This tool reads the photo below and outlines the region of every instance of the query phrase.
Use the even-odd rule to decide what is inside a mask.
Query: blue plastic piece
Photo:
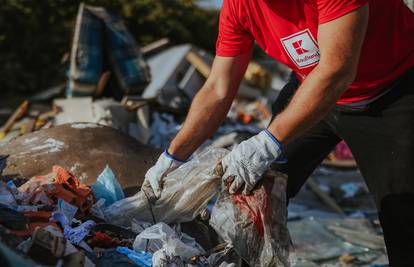
[[[105,206],[108,206],[117,201],[125,198],[125,196],[121,186],[117,180],[111,168],[107,165],[103,171],[99,176],[96,181],[91,187],[94,194],[97,200],[101,198],[105,199]]]
[[[138,265],[142,267],[151,267],[152,265],[152,253],[141,251],[142,252],[137,252],[126,247],[118,246],[116,249],[116,251],[127,256],[128,256],[128,258],[135,262]]]

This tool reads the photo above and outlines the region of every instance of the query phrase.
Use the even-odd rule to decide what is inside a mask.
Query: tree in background
[[[22,0],[4,0],[0,7],[0,89],[2,93],[23,94],[29,94],[44,89],[65,79],[65,69],[61,65],[62,56],[70,50],[71,42],[78,6],[81,1],[73,0],[44,0],[40,1]],[[180,43],[189,42],[210,51],[214,50],[214,46],[217,34],[217,25],[218,15],[217,11],[200,9],[193,0],[89,0],[84,3],[90,5],[103,6],[111,12],[124,18],[127,26],[140,45],[145,45],[160,38],[167,37],[174,43]]]

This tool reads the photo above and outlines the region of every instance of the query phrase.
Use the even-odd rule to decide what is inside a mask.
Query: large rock
[[[155,162],[161,151],[141,144],[134,139],[112,128],[90,123],[73,123],[54,127],[25,135],[17,138],[5,144],[0,145],[0,155],[9,155],[3,175],[16,179],[20,178],[27,179],[36,175],[49,173],[54,165],[59,165],[68,170],[83,182],[89,185],[94,183],[97,177],[107,164],[111,167],[120,183],[127,192],[136,191],[143,181],[145,173]]]

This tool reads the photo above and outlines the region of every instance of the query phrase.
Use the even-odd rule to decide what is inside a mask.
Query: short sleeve
[[[321,24],[326,23],[333,20],[345,15],[365,5],[370,0],[316,0],[316,2],[319,14],[319,23]]]
[[[217,40],[216,45],[216,55],[220,56],[229,57],[237,56],[243,54],[247,52],[251,49],[253,45],[254,39],[251,34],[247,31],[245,26],[242,20],[246,19],[242,12],[241,8],[242,1],[234,0],[224,0],[220,13],[219,26],[219,31]]]

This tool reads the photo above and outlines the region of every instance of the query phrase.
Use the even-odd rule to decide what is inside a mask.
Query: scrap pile
[[[341,143],[325,162],[325,166],[318,168],[298,196],[287,203],[285,192],[287,177],[280,173],[269,171],[251,196],[230,196],[221,183],[220,169],[215,165],[235,145],[261,131],[272,119],[271,105],[289,74],[278,65],[251,63],[226,120],[217,131],[195,154],[193,159],[168,175],[160,199],[153,203],[138,188],[153,158],[142,156],[142,165],[116,158],[131,151],[116,147],[121,141],[96,134],[114,128],[118,136],[128,135],[127,146],[135,146],[154,156],[166,148],[182,125],[192,99],[203,84],[210,71],[213,56],[189,44],[168,46],[168,40],[164,39],[145,47],[139,48],[119,18],[108,13],[104,8],[80,5],[72,48],[68,82],[45,91],[22,103],[0,130],[0,170],[8,168],[1,176],[0,191],[0,258],[7,266],[196,266],[298,266],[387,266],[383,239],[372,200],[345,143]],[[48,171],[24,172],[18,169],[26,166],[28,154],[36,164],[48,165]],[[101,146],[114,147],[103,165],[100,148],[90,146],[93,139]],[[58,138],[63,134],[83,136],[71,143]],[[100,176],[78,171],[80,166],[85,169],[100,168]],[[77,160],[68,159],[72,155],[80,156]],[[337,166],[351,169],[338,171]],[[124,171],[114,164],[124,165]],[[132,184],[138,187],[131,192]]]
[[[1,240],[16,251],[1,251],[7,266],[15,264],[16,252],[29,267],[38,264],[48,266],[138,266],[232,266],[239,265],[240,257],[253,266],[288,266],[293,259],[290,253],[292,249],[291,242],[286,225],[286,209],[272,210],[263,206],[268,203],[283,207],[286,203],[284,192],[286,177],[278,174],[269,174],[266,183],[262,184],[249,199],[239,196],[230,196],[224,191],[220,193],[221,183],[221,174],[214,164],[229,151],[211,148],[202,153],[167,176],[165,181],[168,186],[163,189],[160,199],[153,204],[141,190],[131,197],[125,197],[123,190],[110,167],[106,166],[93,185],[89,186],[82,183],[69,172],[59,166],[54,166],[49,174],[36,176],[18,185],[15,180],[3,177],[0,194],[0,231]],[[229,221],[241,228],[234,228],[228,225]],[[8,158],[2,158],[2,166],[6,162]],[[195,234],[197,239],[192,237],[189,233]]]

